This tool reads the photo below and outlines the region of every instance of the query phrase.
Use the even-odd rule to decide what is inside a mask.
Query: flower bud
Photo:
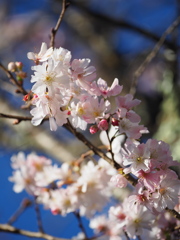
[[[16,67],[18,70],[22,70],[23,64],[22,62],[15,62]]]
[[[23,101],[28,101],[29,99],[29,94],[27,94],[23,97]]]
[[[54,215],[57,215],[61,213],[60,209],[51,209],[51,213]]]
[[[119,126],[119,121],[117,119],[113,118],[112,117],[112,121],[111,121],[113,126]]]
[[[94,134],[98,132],[99,128],[98,129],[97,125],[92,125],[89,130],[91,134]]]
[[[8,65],[8,70],[12,72],[15,72],[16,70],[16,64],[14,62],[10,62]]]
[[[101,130],[107,130],[109,126],[109,125],[106,119],[102,119],[98,124],[98,128]]]

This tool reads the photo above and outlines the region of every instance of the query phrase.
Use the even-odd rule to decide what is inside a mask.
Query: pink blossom
[[[114,80],[111,87],[109,87],[107,86],[107,82],[100,78],[99,78],[97,82],[98,83],[94,82],[91,85],[91,89],[90,93],[91,92],[95,95],[99,96],[103,96],[105,98],[113,96],[115,96],[121,93],[123,86],[120,86],[119,83],[118,79],[116,77]]]
[[[116,97],[116,103],[118,110],[118,114],[120,118],[124,118],[126,115],[127,111],[128,111],[135,106],[137,106],[140,102],[140,100],[134,99],[133,101],[133,96],[130,94],[128,94],[124,96],[120,96]]]
[[[96,71],[95,67],[91,66],[88,66],[90,62],[90,59],[74,59],[72,62],[71,66],[72,70],[72,77],[73,81],[76,81],[78,85],[84,89],[88,89],[90,88],[90,84],[96,77]]]
[[[134,238],[138,235],[141,235],[145,229],[151,230],[152,224],[154,219],[154,215],[151,214],[145,207],[141,206],[138,211],[139,212],[132,211],[132,210],[128,212],[128,215],[126,219],[126,232],[127,232],[129,237]]]
[[[148,133],[148,132],[147,128],[142,125],[138,125],[138,123],[132,123],[129,119],[125,118],[123,118],[123,119],[119,121],[119,132],[120,134],[124,133],[129,138],[139,139],[142,135],[142,134],[147,133]]]
[[[175,179],[170,178],[168,177],[170,176],[166,175],[162,177],[161,180],[156,187],[156,189],[151,195],[152,200],[154,208],[159,212],[164,210],[167,206],[169,209],[173,209],[178,202],[178,198],[180,190],[179,186],[180,182],[177,178]]]
[[[120,174],[115,174],[117,175],[112,176],[110,180],[111,183],[116,187],[122,188],[127,186],[128,182],[127,179]]]
[[[123,157],[124,161],[123,162],[125,166],[131,165],[127,168],[129,169],[125,169],[125,172],[132,171],[130,172],[136,173],[140,171],[141,170],[145,171],[145,172],[149,170],[150,156],[150,152],[146,145],[144,144],[134,145],[136,144],[131,144],[125,147],[128,153],[127,154],[124,150],[123,153]]]
[[[40,124],[45,117],[47,116],[49,117],[50,129],[52,131],[56,131],[57,129],[57,125],[61,126],[67,122],[67,116],[68,118],[67,111],[61,111],[59,107],[64,105],[64,103],[59,101],[57,94],[56,96],[55,94],[53,98],[48,95],[50,94],[47,93],[41,96],[40,94],[35,100],[34,103],[37,106],[30,111],[30,112],[33,116],[31,123],[36,126]]]
[[[59,68],[59,63],[57,66],[55,63],[52,59],[49,59],[48,62],[45,62],[41,65],[35,66],[31,68],[35,71],[31,78],[31,82],[34,83],[35,81],[35,83],[32,88],[32,92],[36,93],[37,94],[41,94],[47,92],[47,88],[50,95],[53,95],[56,89],[57,88],[62,87],[64,83],[66,85],[69,78],[67,75],[63,75],[63,73],[60,67]]]
[[[43,42],[41,46],[40,52],[38,53],[28,52],[27,56],[28,58],[28,59],[32,60],[37,64],[39,64],[39,62],[43,62],[49,59],[52,54],[53,50],[53,49],[51,46],[48,50],[47,48],[47,44]]]

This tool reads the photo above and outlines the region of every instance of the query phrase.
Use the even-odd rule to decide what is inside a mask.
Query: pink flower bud
[[[62,212],[58,209],[51,209],[51,213],[54,215],[57,215],[61,213]]]
[[[91,134],[94,134],[98,132],[99,128],[98,129],[97,125],[92,125],[94,126],[91,126],[89,130]]]
[[[106,119],[102,119],[98,124],[98,128],[101,130],[107,130],[109,126],[109,125]]]
[[[113,126],[119,126],[119,121],[117,119],[113,118],[112,117],[112,121],[111,121]]]
[[[22,70],[23,64],[22,62],[15,62],[15,64],[18,70]]]
[[[16,64],[14,62],[10,62],[8,65],[8,70],[12,72],[15,72],[16,70]]]

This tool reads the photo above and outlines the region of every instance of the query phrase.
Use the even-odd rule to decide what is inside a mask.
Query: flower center
[[[160,188],[159,191],[162,196],[166,191],[166,189],[164,188]]]
[[[143,158],[141,157],[137,157],[136,161],[137,159],[137,162],[143,162]]]

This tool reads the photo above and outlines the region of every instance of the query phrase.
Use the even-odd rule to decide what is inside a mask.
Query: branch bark
[[[5,232],[17,234],[25,236],[32,238],[41,238],[47,240],[69,240],[67,239],[61,238],[52,236],[44,233],[38,232],[34,232],[21,229],[16,228],[7,224],[0,224],[0,232]]]
[[[55,37],[58,30],[62,21],[64,15],[66,10],[69,5],[70,4],[65,1],[67,0],[63,0],[62,3],[62,9],[57,22],[55,27],[51,30],[50,44],[51,45],[49,46],[54,48],[55,42]]]
[[[124,28],[138,33],[144,36],[144,37],[157,42],[158,41],[160,40],[160,37],[153,33],[147,30],[135,25],[124,20],[119,19],[115,19],[104,15],[98,12],[98,13],[95,12],[86,7],[85,5],[77,2],[71,1],[70,0],[70,4],[73,5],[78,8],[85,12],[91,16],[102,21],[107,24],[108,24],[114,27]],[[164,43],[167,47],[173,50],[175,50],[175,45],[171,42],[167,40],[165,40]]]
[[[144,61],[135,72],[134,75],[131,87],[130,92],[132,95],[135,95],[138,81],[138,79],[140,76],[144,71],[147,66],[157,54],[162,46],[167,36],[174,31],[175,28],[179,25],[180,21],[180,17],[178,17],[166,30],[163,34],[158,42],[154,47],[150,53],[146,58]]]

